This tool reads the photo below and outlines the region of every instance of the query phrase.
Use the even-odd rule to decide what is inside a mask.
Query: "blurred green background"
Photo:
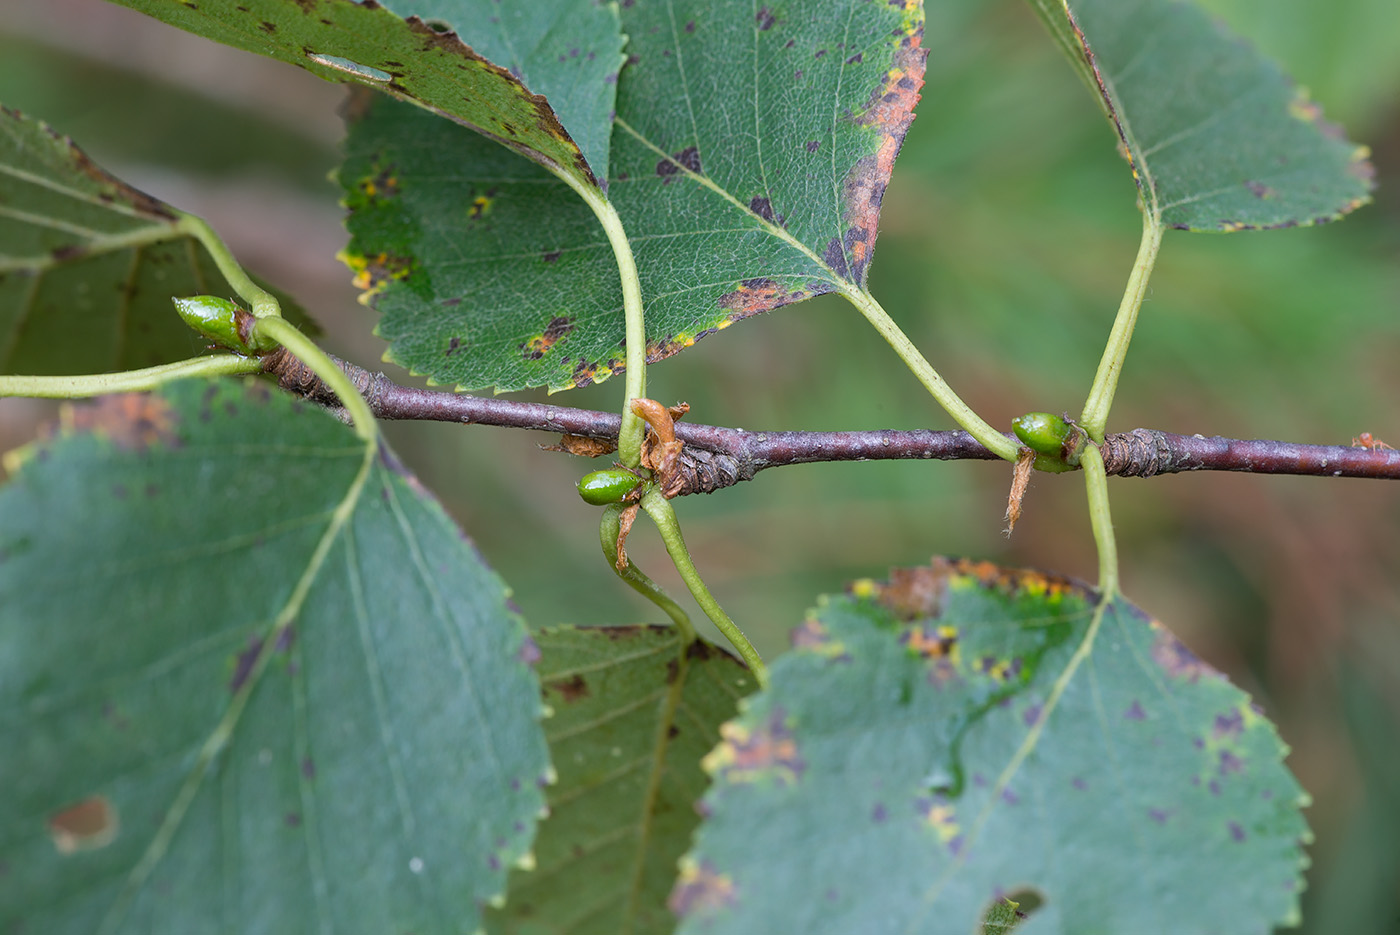
[[[1020,0],[948,0],[928,4],[929,82],[888,193],[871,288],[954,387],[994,425],[1028,410],[1079,410],[1138,243],[1139,225],[1132,183],[1097,108]],[[1110,482],[1127,594],[1260,701],[1294,749],[1289,762],[1316,800],[1308,815],[1316,833],[1303,930],[1314,933],[1400,933],[1400,485],[1371,481],[1200,474]],[[1258,234],[1167,236],[1110,425],[1345,445],[1363,430],[1400,446],[1400,4],[1392,0],[1209,0],[1210,9],[1280,61],[1354,138],[1371,144],[1379,174],[1378,201],[1339,225]],[[18,0],[0,18],[0,101],[50,121],[120,177],[212,222],[247,265],[298,297],[327,328],[329,349],[373,368],[384,349],[335,255],[345,240],[334,185],[341,90],[288,67],[212,45],[98,0]],[[691,549],[720,601],[771,655],[819,594],[945,552],[1093,577],[1096,565],[1078,475],[1035,477],[1015,538],[1001,536],[1009,469],[992,463],[807,465],[769,472],[735,490],[676,502]],[[612,578],[598,554],[595,513],[572,490],[586,463],[537,449],[552,438],[480,427],[391,425],[394,444],[451,509],[511,586],[532,625],[648,621],[658,615]],[[840,300],[820,298],[720,333],[650,371],[651,396],[690,401],[696,420],[755,429],[944,428],[948,422],[883,344]],[[27,440],[51,407],[8,399],[0,404],[0,451]],[[655,537],[640,527],[630,549],[643,568],[680,591]],[[620,380],[554,397],[555,403],[613,410],[620,401]]]

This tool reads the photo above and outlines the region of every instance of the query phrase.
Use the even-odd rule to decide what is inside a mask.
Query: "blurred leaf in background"
[[[888,194],[870,288],[968,402],[998,426],[1027,411],[1080,408],[1138,244],[1134,186],[1098,107],[1020,0],[951,0],[928,5],[928,82]],[[1288,762],[1316,801],[1306,816],[1317,835],[1304,905],[1304,933],[1400,933],[1400,814],[1390,805],[1396,775],[1377,766],[1400,718],[1400,488],[1377,482],[1200,474],[1111,483],[1127,593],[1266,706],[1294,751]],[[1342,444],[1364,430],[1400,446],[1400,335],[1400,161],[1400,10],[1392,0],[1210,0],[1206,5],[1274,56],[1354,138],[1371,145],[1379,173],[1377,203],[1335,226],[1224,237],[1167,233],[1109,430],[1137,427]],[[23,4],[25,37],[0,37],[0,99],[61,125],[111,170],[210,220],[243,256],[265,257],[299,273],[300,288],[255,265],[298,297],[329,332],[331,347],[371,367],[383,350],[333,253],[345,244],[334,187],[314,181],[336,161],[323,128],[337,89],[254,57],[234,54],[94,0]],[[724,604],[767,653],[777,653],[815,594],[944,552],[1092,576],[1094,561],[1079,477],[1035,477],[1015,539],[999,536],[1009,469],[988,463],[819,464],[766,473],[755,482],[675,504],[698,564]],[[443,425],[391,426],[394,443],[461,521],[515,592],[532,625],[650,620],[652,611],[613,580],[597,559],[596,514],[572,490],[588,463],[538,452],[539,435]],[[650,371],[651,395],[691,402],[695,420],[753,428],[948,427],[945,418],[850,307],[825,296],[710,338]],[[239,159],[196,170],[188,133],[137,154],[159,132],[161,108],[183,99],[217,114],[233,155],[254,132],[274,135],[297,123],[302,144],[252,146],[263,178],[216,176]],[[113,77],[79,84],[76,69],[144,48],[140,94]],[[676,589],[657,539],[640,525],[628,548],[642,567]],[[615,409],[620,388],[607,384],[549,398],[560,405]],[[0,440],[9,448],[30,430],[4,422],[31,407],[0,405]],[[254,224],[249,192],[296,209]],[[45,107],[67,85],[90,126]],[[15,68],[22,47],[50,57]],[[1366,694],[1344,677],[1351,667],[1366,674]],[[79,38],[102,16],[102,43]],[[146,181],[126,167],[163,163]],[[171,85],[152,79],[155,68],[171,68]],[[113,76],[137,67],[125,57]]]

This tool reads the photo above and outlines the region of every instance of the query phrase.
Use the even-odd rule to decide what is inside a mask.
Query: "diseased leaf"
[[[1182,646],[1168,631],[1119,597],[1096,618],[1094,593],[1065,579],[977,562],[936,560],[931,567],[894,571],[888,583],[856,582],[850,595],[825,599],[794,634],[794,651],[776,660],[769,691],[752,699],[705,763],[714,778],[697,843],[685,861],[671,905],[683,916],[681,933],[886,933],[975,931],[996,899],[1028,892],[1039,903],[1017,933],[1173,935],[1270,933],[1275,925],[1295,922],[1306,827],[1298,809],[1306,797],[1281,762],[1284,749],[1272,726],[1244,695]]]
[[[919,95],[924,67],[922,6],[849,0],[785,7],[690,0],[673,4],[635,3],[621,10],[630,54],[620,80],[609,195],[631,239],[647,304],[648,360],[658,361],[741,319],[825,292],[863,289],[886,184]],[[622,296],[606,239],[589,210],[548,175],[405,107],[378,99],[353,108],[342,173],[352,239],[345,256],[381,317],[377,332],[390,341],[389,358],[439,382],[470,388],[572,387],[595,383],[624,368]]]
[[[1348,142],[1340,129],[1322,120],[1320,109],[1273,64],[1214,22],[1196,4],[1179,0],[1029,0],[1082,77],[1097,91],[1132,167],[1146,207],[1170,227],[1201,231],[1230,231],[1297,226],[1334,220],[1368,202],[1374,176],[1367,149]]]
[[[531,644],[499,581],[431,498],[383,452],[357,487],[365,449],[352,431],[315,409],[254,384],[187,382],[153,395],[111,397],[71,411],[62,434],[9,457],[16,473],[0,491],[0,846],[0,929],[51,934],[365,931],[458,934],[479,925],[480,907],[503,892],[507,868],[529,849],[548,773]],[[304,585],[305,602],[286,627],[275,623]]]
[[[0,373],[63,374],[116,371],[166,363],[200,354],[207,344],[181,321],[170,304],[172,296],[200,294],[235,295],[199,241],[174,228],[178,216],[172,208],[118,180],[94,164],[70,139],[12,109],[0,107]],[[274,290],[287,318],[309,332],[315,330],[296,302]]]
[[[371,0],[199,0],[115,0],[162,21],[219,42],[297,65],[326,80],[366,84],[471,128],[524,155],[593,187],[608,174],[608,134],[622,39],[615,6],[559,0],[513,4],[510,10],[487,0],[398,0],[385,6]]]
[[[739,700],[753,689],[753,678],[735,658],[703,640],[687,648],[672,627],[558,628],[535,633],[542,655],[538,668],[552,716],[544,723],[559,781],[547,791],[550,817],[541,827],[535,870],[512,875],[508,906],[492,915],[489,930],[500,933],[568,935],[648,935],[672,932],[676,923],[666,904],[680,859],[700,818],[695,808],[708,782],[699,761],[719,740],[719,725],[737,713]]]

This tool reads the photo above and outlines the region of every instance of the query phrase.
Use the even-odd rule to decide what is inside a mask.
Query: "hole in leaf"
[[[56,848],[60,854],[69,855],[80,851],[97,849],[108,845],[115,839],[118,828],[117,813],[109,801],[103,796],[93,796],[68,807],[50,816],[48,823],[48,830]]]
[[[1037,890],[1027,887],[1022,887],[1008,894],[996,897],[984,913],[980,924],[976,931],[978,935],[1009,935],[1045,904],[1044,896]]]
[[[342,71],[360,79],[381,82],[388,82],[392,79],[392,75],[382,70],[357,63],[351,60],[336,56],[307,52],[305,56],[319,64]]]
[[[426,26],[436,33],[443,34],[452,32],[452,28],[450,24],[443,20],[439,19],[430,19],[425,21]]]

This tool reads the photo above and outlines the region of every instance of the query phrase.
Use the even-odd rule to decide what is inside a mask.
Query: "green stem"
[[[1107,478],[1101,454],[1097,446],[1092,443],[1086,446],[1081,456],[1081,466],[1084,472],[1090,519],[1099,557],[1099,589],[1105,602],[1110,601],[1119,591],[1118,562],[1107,485]]]
[[[348,375],[339,367],[312,341],[279,315],[260,318],[254,327],[254,336],[263,335],[275,340],[311,369],[336,395],[352,418],[357,435],[368,443],[376,442],[378,434],[374,417]]]
[[[633,253],[623,224],[613,205],[601,191],[566,172],[560,171],[555,174],[573,189],[592,209],[605,231],[615,256],[620,275],[625,321],[625,397],[622,409],[618,448],[619,458],[625,466],[634,468],[639,465],[645,423],[631,409],[632,400],[646,397],[646,338],[641,287]]]
[[[210,377],[261,372],[262,366],[258,359],[226,354],[218,354],[137,370],[106,374],[63,376],[0,376],[0,397],[25,397],[62,399],[90,397],[107,394],[150,390],[170,381],[192,377]]]
[[[620,531],[620,515],[627,507],[623,504],[612,504],[605,508],[600,527],[600,541],[603,552],[609,564],[623,581],[666,613],[672,620],[686,645],[696,642],[697,634],[686,612],[657,585],[628,559],[623,570],[618,570],[616,566],[617,541]]]
[[[280,305],[274,297],[255,283],[237,262],[230,250],[207,223],[201,218],[181,212],[176,227],[180,231],[198,239],[211,256],[223,276],[248,305],[251,312],[255,317],[280,317]]]
[[[1138,315],[1159,250],[1164,227],[1154,211],[1143,210],[1143,238],[1123,296],[1079,424],[1095,442],[1103,442],[1109,412]]]
[[[641,505],[655,523],[673,563],[699,606],[736,649],[762,688],[768,685],[767,669],[761,658],[747,637],[724,611],[707,588],[694,565],[685,544],[671,504],[654,486],[643,495]]]
[[[955,421],[985,447],[1003,459],[1014,462],[1018,455],[1019,445],[991,426],[967,405],[942,378],[877,301],[866,292],[853,286],[844,286],[841,291],[894,350],[904,363],[935,399]]]

